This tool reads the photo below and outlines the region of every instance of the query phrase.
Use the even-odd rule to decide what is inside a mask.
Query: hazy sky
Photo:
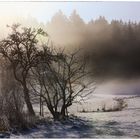
[[[0,22],[7,18],[10,19],[16,16],[20,17],[24,16],[25,17],[31,16],[36,18],[41,22],[46,22],[51,19],[51,18],[60,8],[68,17],[75,8],[80,15],[85,21],[89,21],[91,18],[95,19],[101,15],[106,17],[109,21],[112,19],[121,19],[125,21],[128,21],[129,19],[135,21],[140,21],[140,2],[109,2],[105,1],[107,2],[0,2],[0,18],[1,16]]]
[[[140,22],[140,2],[6,2],[2,1],[4,2],[0,2],[0,25],[2,28],[2,23],[4,25],[10,22],[7,21],[14,19],[16,17],[20,17],[18,18],[25,17],[33,17],[40,21],[45,23],[49,20],[50,20],[53,15],[60,10],[66,15],[69,16],[75,8],[77,11],[83,19],[87,22],[92,19],[96,19],[97,18],[101,15],[101,16],[105,16],[109,21],[113,19],[121,19],[124,21],[128,21],[128,20]],[[99,87],[97,91],[97,92],[106,94],[111,93],[109,94],[116,93],[124,93],[128,92],[128,90],[133,94],[136,90],[140,91],[140,89],[138,89],[140,81],[133,81],[126,85],[124,81],[124,83],[114,82],[111,81],[111,83],[104,84]]]

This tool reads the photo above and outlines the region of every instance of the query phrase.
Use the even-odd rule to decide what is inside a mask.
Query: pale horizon
[[[104,16],[109,22],[112,20],[121,20],[125,22],[128,22],[129,20],[133,22],[139,22],[140,12],[140,3],[138,2],[121,2],[123,1],[111,2],[106,1],[100,2],[94,2],[96,1],[88,2],[40,2],[25,2],[6,2],[2,1],[4,2],[0,2],[0,12],[1,22],[5,22],[5,21],[23,17],[24,18],[28,18],[32,17],[45,24],[49,21],[50,21],[53,16],[60,10],[68,17],[70,16],[73,11],[75,9],[80,16],[85,22],[89,22],[92,19],[96,19],[100,16]]]

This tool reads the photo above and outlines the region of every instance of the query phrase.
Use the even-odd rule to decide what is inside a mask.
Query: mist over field
[[[139,55],[140,49],[139,45],[140,41],[140,27],[139,22],[131,22],[131,20],[128,22],[124,22],[120,19],[121,20],[113,20],[109,22],[102,16],[98,17],[98,19],[89,21],[88,23],[85,23],[83,19],[79,15],[75,10],[68,18],[60,11],[52,17],[51,21],[46,24],[40,23],[36,19],[31,17],[27,18],[18,19],[10,23],[11,24],[15,22],[20,23],[26,26],[35,27],[42,27],[48,33],[50,41],[52,41],[57,48],[61,47],[67,49],[82,48],[84,53],[83,55],[88,59],[89,63],[89,67],[95,69],[95,73],[98,72],[98,78],[104,77],[108,79],[109,78],[118,78],[131,79],[140,77],[140,72]],[[6,30],[6,27],[9,23],[7,23],[0,26]]]

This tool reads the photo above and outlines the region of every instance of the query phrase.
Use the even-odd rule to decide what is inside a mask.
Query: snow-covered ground
[[[115,97],[115,95],[111,95],[107,96],[97,95],[92,98],[87,102],[80,105],[76,105],[72,108],[69,111],[73,114],[79,117],[62,123],[49,121],[47,123],[38,125],[37,128],[30,129],[29,131],[22,132],[18,134],[11,134],[10,138],[140,138],[140,97],[129,98],[124,100],[128,103],[128,107],[121,111],[111,112],[93,112],[91,111],[101,107],[104,103],[107,106],[113,106],[115,101],[111,100]],[[87,113],[80,113],[78,110],[84,108],[92,112]],[[120,95],[121,98],[128,97],[127,95],[123,96]]]

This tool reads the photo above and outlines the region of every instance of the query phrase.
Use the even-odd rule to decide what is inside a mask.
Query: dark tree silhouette
[[[75,100],[79,95],[81,99],[82,98],[83,98],[90,94],[90,93],[93,92],[94,85],[92,89],[88,90],[85,92],[83,91],[88,88],[89,84],[85,82],[85,78],[89,73],[86,71],[85,62],[81,62],[81,58],[78,55],[78,51],[70,54],[66,54],[62,52],[57,52],[56,54],[53,50],[53,55],[54,61],[51,63],[46,63],[49,61],[43,61],[45,62],[39,64],[33,71],[34,76],[32,77],[35,79],[32,79],[31,85],[37,95],[42,97],[43,99],[46,103],[48,108],[52,115],[55,120],[58,120],[65,119],[68,114],[67,109],[77,100]]]
[[[40,29],[37,30],[29,28],[19,28],[19,26],[20,25],[16,24],[11,27],[12,31],[12,33],[8,35],[8,37],[0,42],[0,52],[4,58],[8,60],[11,65],[11,67],[13,71],[14,77],[21,85],[23,89],[24,97],[27,107],[29,114],[34,115],[35,115],[30,99],[29,91],[28,86],[27,80],[29,73],[30,69],[33,67],[35,67],[38,62],[38,50],[37,52],[38,45],[38,41],[37,36],[40,35],[45,35],[45,33]]]

